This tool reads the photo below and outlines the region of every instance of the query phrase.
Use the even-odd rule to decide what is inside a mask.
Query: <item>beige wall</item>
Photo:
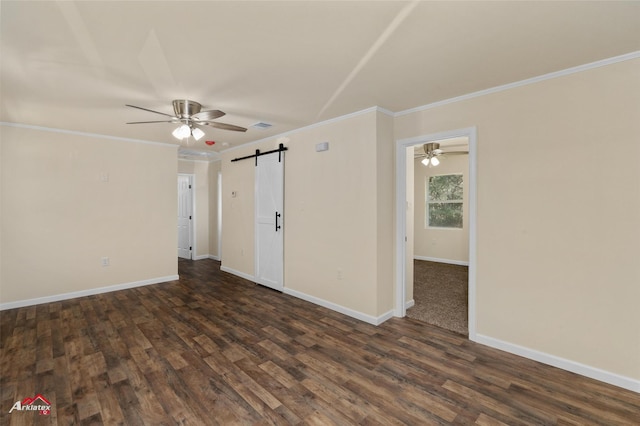
[[[477,179],[478,212],[477,224],[477,334],[635,379],[640,379],[640,262],[640,142],[640,60],[635,59],[397,117],[395,127],[397,140],[476,125],[478,134]]]
[[[221,265],[234,271],[253,276],[254,271],[254,161],[246,160],[235,162],[230,162],[231,159],[248,155],[256,151],[254,146],[223,154],[221,163],[222,177],[222,209],[223,221]],[[270,145],[268,150],[273,149]]]
[[[134,143],[73,134],[5,126],[1,126],[2,240],[0,303],[16,302],[117,285],[167,278],[177,275],[176,244],[176,215],[177,207],[176,184],[176,146]],[[110,267],[101,266],[101,257],[110,257]]]
[[[219,214],[218,209],[218,185],[219,173],[221,170],[221,161],[210,162],[208,171],[209,173],[208,179],[209,183],[209,255],[218,259],[220,258],[219,247],[219,241],[218,218]]]
[[[284,256],[284,281],[285,288],[373,317],[392,309],[393,297],[393,199],[393,120],[373,111],[332,122],[296,131],[288,135],[285,169]],[[223,179],[223,232],[222,266],[250,276],[254,275],[254,218],[254,163],[250,160],[230,163],[231,158],[252,154],[256,148],[263,151],[276,148],[278,142],[274,140],[223,153],[222,167]],[[315,145],[321,142],[329,142],[329,151],[315,152]],[[237,192],[236,198],[231,197],[232,190]]]
[[[382,112],[376,112],[376,139],[377,148],[376,157],[376,177],[377,181],[376,200],[376,209],[377,227],[376,231],[377,237],[377,255],[376,259],[377,273],[377,307],[376,314],[381,315],[391,311],[393,307],[395,285],[394,278],[394,228],[395,222],[394,195],[395,179],[393,159],[394,155],[394,120],[392,116]]]
[[[469,256],[468,185],[468,156],[464,155],[441,157],[441,163],[435,167],[426,167],[421,164],[421,159],[411,160],[415,171],[414,197],[415,202],[414,245],[414,255],[419,258],[439,259],[456,263],[468,263]],[[464,185],[463,208],[463,229],[443,229],[427,227],[426,220],[426,188],[428,177],[448,174],[462,174]]]
[[[285,171],[285,286],[309,295],[370,315],[376,315],[377,305],[376,258],[377,254],[376,179],[376,112],[371,113],[302,131],[292,136]],[[328,140],[330,148],[327,152],[315,153],[315,144]]]

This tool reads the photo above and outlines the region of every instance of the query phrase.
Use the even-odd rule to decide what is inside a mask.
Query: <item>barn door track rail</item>
[[[276,149],[264,152],[260,152],[260,150],[256,148],[255,154],[250,155],[242,157],[232,159],[231,161],[234,162],[242,160],[251,158],[255,158],[255,166],[257,166],[257,160],[259,156],[265,155],[277,152],[279,153],[279,162],[281,162],[282,158],[282,152],[283,152],[289,149],[286,147],[281,143],[280,142],[278,149]]]

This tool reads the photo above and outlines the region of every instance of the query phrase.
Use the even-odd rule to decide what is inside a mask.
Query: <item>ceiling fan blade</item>
[[[127,124],[137,124],[156,123],[180,123],[180,121],[176,119],[175,120],[151,121],[146,121],[130,122],[125,123]]]
[[[154,113],[163,115],[174,118],[174,116],[172,115],[161,112],[156,111],[141,107],[132,105],[126,104],[126,106]]]
[[[206,110],[208,111],[203,111],[192,116],[191,118],[198,121],[207,121],[216,119],[221,117],[225,115],[226,114],[222,111],[218,110]]]
[[[237,131],[242,132],[246,132],[246,128],[229,124],[216,122],[203,122],[199,124],[204,124],[213,127],[226,130]]]

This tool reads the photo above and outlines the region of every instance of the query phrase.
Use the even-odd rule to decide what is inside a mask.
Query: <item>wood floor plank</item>
[[[163,372],[157,371],[148,371],[145,376],[152,387],[153,397],[156,398],[175,424],[196,424],[199,417],[192,409],[189,405],[187,400],[181,397],[181,393],[176,387],[175,378],[168,378]]]
[[[111,385],[114,392],[115,397],[118,402],[125,421],[124,423],[128,425],[144,425],[143,417],[145,417],[149,414],[147,411],[143,410],[135,391],[128,380],[123,380]]]
[[[119,425],[173,425],[177,424],[216,425],[472,425],[640,425],[640,395],[469,341],[463,336],[414,320],[393,318],[377,327],[221,272],[219,262],[179,260],[180,280],[0,312],[0,424]],[[9,411],[15,402],[40,393],[52,402],[51,415]]]
[[[105,424],[124,424],[124,415],[117,398],[115,394],[115,390],[110,386],[108,375],[104,373],[99,375],[92,377],[92,382],[99,398],[101,418]]]
[[[264,371],[286,388],[290,388],[294,386],[298,383],[294,377],[292,376],[285,370],[271,360],[269,360],[259,365],[259,368]]]
[[[351,403],[352,398],[346,399],[341,397],[339,393],[335,391],[335,387],[328,385],[327,381],[321,380],[305,379],[301,384],[307,389],[319,398],[323,400],[328,404],[334,407],[344,417],[355,423],[361,422],[368,414],[364,404],[361,406],[358,404]]]
[[[481,413],[477,419],[476,418],[475,424],[479,426],[508,426],[508,425],[497,420],[483,413],[482,414]]]
[[[519,407],[513,407],[515,401],[511,400],[506,403],[498,400],[489,395],[484,392],[480,392],[458,383],[448,380],[442,387],[455,393],[471,401],[479,402],[483,407],[509,417],[514,417],[527,423],[536,424],[554,424],[558,421],[556,417],[546,412],[539,410],[532,406],[517,404]]]

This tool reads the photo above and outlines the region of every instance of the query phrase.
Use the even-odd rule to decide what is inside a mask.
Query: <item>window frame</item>
[[[428,229],[451,230],[464,230],[464,202],[465,186],[464,173],[460,172],[458,173],[449,173],[434,175],[427,175],[425,185],[425,228]],[[459,200],[430,201],[430,178],[439,177],[441,176],[460,176],[462,183],[462,194]],[[450,226],[433,226],[430,222],[430,204],[461,204],[462,220],[460,227]]]

